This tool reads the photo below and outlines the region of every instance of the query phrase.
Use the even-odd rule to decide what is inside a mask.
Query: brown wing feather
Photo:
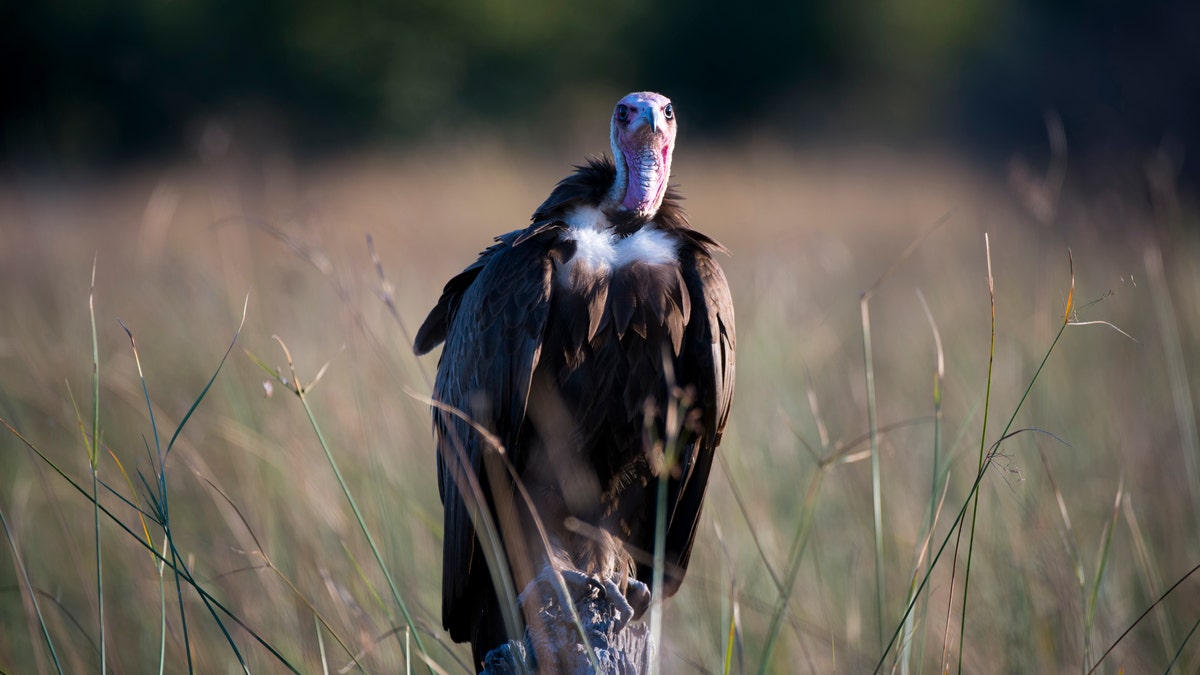
[[[463,295],[479,275],[483,268],[496,252],[509,245],[506,240],[516,233],[510,233],[496,238],[498,242],[481,252],[477,260],[447,282],[437,304],[430,312],[419,329],[415,338],[413,349],[417,356],[424,355],[446,340],[448,330]]]
[[[532,374],[538,362],[549,304],[553,268],[544,236],[526,237],[528,230],[508,234],[447,285],[445,293],[418,334],[415,349],[431,348],[442,334],[446,343],[440,362],[433,397],[442,406],[464,413],[476,424],[497,436],[515,465],[523,463],[517,438],[524,422]],[[455,641],[474,639],[483,603],[491,600],[492,582],[471,515],[472,505],[490,502],[490,490],[481,470],[489,441],[471,423],[446,410],[435,407],[434,418],[438,439],[438,477],[444,509],[443,622]],[[466,477],[478,476],[481,494],[464,494]],[[539,224],[544,233],[552,228]]]
[[[690,297],[693,322],[689,322],[678,364],[679,372],[700,374],[690,382],[695,388],[695,407],[700,413],[700,429],[681,458],[681,471],[676,489],[671,490],[665,547],[667,559],[665,595],[670,596],[677,591],[689,561],[713,460],[727,421],[734,391],[736,339],[732,299],[724,273],[710,253],[706,236],[701,244],[684,250],[681,255],[681,271]]]

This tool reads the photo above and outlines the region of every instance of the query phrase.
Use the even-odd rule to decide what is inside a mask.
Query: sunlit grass
[[[892,672],[1082,672],[1140,672],[1194,672],[1200,665],[1200,580],[1187,576],[1200,560],[1195,472],[1195,353],[1200,353],[1200,235],[1186,201],[1168,220],[1133,197],[1114,207],[1111,195],[1068,195],[1055,225],[1038,224],[1000,185],[960,164],[855,153],[806,155],[708,149],[681,152],[675,165],[694,223],[734,251],[724,261],[739,314],[738,389],[687,579],[662,611],[662,672]],[[498,233],[518,227],[574,158],[533,159],[445,153],[405,159],[353,158],[302,168],[283,162],[165,170],[89,186],[9,185],[0,196],[0,458],[0,504],[9,552],[0,558],[0,671],[10,672],[210,672],[466,671],[470,649],[450,644],[440,627],[441,515],[428,410],[424,402],[436,358],[413,359],[408,334],[436,299],[441,284]]]

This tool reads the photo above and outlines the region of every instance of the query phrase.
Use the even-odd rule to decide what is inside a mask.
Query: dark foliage
[[[90,162],[195,150],[212,127],[238,129],[238,141],[286,142],[301,150],[450,134],[465,127],[521,134],[530,129],[570,129],[569,116],[625,91],[648,88],[671,94],[695,131],[720,136],[764,126],[791,136],[879,135],[894,140],[948,139],[987,152],[1045,148],[1044,110],[1055,109],[1063,119],[1073,149],[1118,159],[1143,157],[1165,140],[1190,150],[1200,145],[1200,43],[1191,35],[1200,23],[1200,4],[1176,1],[1011,3],[983,0],[965,3],[771,2],[738,9],[717,1],[562,5],[541,2],[481,3],[471,0],[330,3],[201,1],[172,2],[67,0],[59,3],[7,2],[0,12],[2,152],[10,159]]]

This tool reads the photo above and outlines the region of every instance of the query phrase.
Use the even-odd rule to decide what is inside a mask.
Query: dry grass
[[[1160,189],[1157,210],[1101,193],[1063,198],[1054,224],[1039,224],[1007,188],[956,161],[841,150],[788,155],[775,149],[681,150],[674,164],[696,225],[727,244],[740,331],[737,398],[688,581],[666,610],[665,671],[865,672],[875,668],[909,598],[972,490],[988,375],[990,315],[983,233],[990,235],[997,321],[986,448],[996,441],[1061,327],[1071,281],[1067,249],[1073,251],[1076,319],[1111,321],[1134,340],[1104,325],[1068,326],[1012,424],[1050,433],[1022,433],[1003,442],[982,481],[964,629],[960,643],[965,536],[951,587],[953,538],[915,605],[912,639],[887,653],[885,670],[937,673],[945,648],[950,669],[965,672],[1084,672],[1138,615],[1200,560],[1200,453],[1195,436],[1200,313],[1196,212]],[[497,233],[518,227],[575,157],[535,159],[447,150],[403,158],[357,156],[305,167],[280,158],[141,172],[75,183],[11,182],[0,192],[0,416],[88,491],[92,352],[88,299],[93,259],[100,386],[100,480],[147,509],[158,455],[131,344],[117,318],[132,330],[163,447],[211,377],[250,303],[237,346],[171,449],[164,474],[175,549],[197,581],[300,672],[359,663],[367,673],[405,669],[404,603],[433,663],[458,673],[469,649],[447,645],[439,622],[441,521],[427,408],[405,390],[426,393],[436,362],[412,358],[408,338],[446,280]],[[93,505],[10,432],[0,433],[0,506],[16,548],[0,556],[0,672],[55,672],[34,600],[64,672],[95,672],[100,665]],[[145,546],[101,514],[107,668],[129,674],[158,668],[162,615],[166,617],[165,672],[187,672],[188,646],[196,673],[242,670],[222,630],[194,591],[183,585],[187,642],[170,569],[163,575]],[[1183,646],[1174,673],[1200,668],[1200,643],[1185,641],[1200,616],[1200,578],[1185,581],[1108,655],[1099,672],[1161,672]],[[877,599],[869,430],[859,297],[899,260],[870,301],[881,487],[883,607]],[[304,396],[364,521],[360,527],[299,399],[246,353],[292,377],[275,335],[287,346],[302,384],[324,374]],[[281,661],[218,611],[250,672],[287,672]],[[390,318],[364,240],[373,234],[404,325]],[[941,419],[934,421],[935,339],[916,290],[923,295],[945,351]],[[100,502],[137,534],[143,527],[133,508],[102,488]],[[950,218],[902,261],[899,253],[946,213]],[[777,606],[782,607],[769,663],[762,663]],[[931,503],[943,505],[923,555]],[[163,531],[149,524],[152,545],[162,551]],[[372,534],[384,564],[377,563],[363,529]],[[68,384],[87,430],[82,437]]]

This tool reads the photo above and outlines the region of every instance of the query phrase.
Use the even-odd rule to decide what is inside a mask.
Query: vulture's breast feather
[[[679,254],[682,243],[677,233],[659,228],[651,221],[634,232],[623,235],[614,231],[605,215],[595,207],[583,207],[570,212],[564,219],[569,226],[561,234],[555,249],[555,283],[560,288],[550,322],[553,327],[567,330],[559,339],[569,367],[575,367],[585,355],[581,349],[609,327],[620,341],[632,332],[644,340],[653,333],[670,343],[675,354],[679,353],[683,332],[690,318],[690,302],[681,274]],[[660,349],[657,345],[650,348],[655,354]]]
[[[651,223],[631,234],[623,236],[614,232],[608,225],[607,218],[600,210],[593,207],[584,207],[571,212],[566,219],[570,226],[562,235],[563,243],[567,245],[568,253],[560,259],[557,271],[557,283],[569,288],[609,278],[614,274],[636,265],[676,267],[678,263],[679,240],[674,234],[657,228]]]

